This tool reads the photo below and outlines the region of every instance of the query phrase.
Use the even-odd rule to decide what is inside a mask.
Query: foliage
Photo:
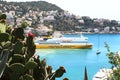
[[[26,28],[28,26],[27,22],[22,22],[21,26],[22,28]]]
[[[2,14],[0,17],[0,20],[5,19],[6,19],[6,14]]]
[[[10,4],[13,4],[18,5],[22,7],[24,9],[28,9],[26,8],[29,7],[34,10],[37,10],[37,8],[40,8],[41,11],[49,11],[53,10],[56,11],[54,10],[62,11],[62,9],[57,6],[52,4],[45,1],[34,1],[30,2],[31,1],[24,3],[26,2],[10,2]],[[26,11],[27,10],[25,10],[25,11]]]
[[[55,78],[61,77],[65,72],[64,66],[59,68],[54,72],[52,72],[52,67],[47,66],[46,61],[45,59],[41,60],[40,60],[39,56],[35,54],[36,50],[36,48],[35,44],[33,40],[34,39],[34,35],[29,33],[27,36],[25,36],[23,26],[15,28],[13,30],[8,28],[5,30],[8,31],[4,33],[0,33],[0,65],[0,80],[55,80]],[[8,29],[10,30],[7,30]]]
[[[2,23],[0,23],[0,33],[5,33],[6,29],[6,25]]]
[[[1,77],[6,67],[6,63],[8,58],[9,52],[9,50],[7,49],[1,50],[3,48],[0,48],[0,78]]]
[[[105,41],[105,47],[107,48],[108,54],[107,55],[109,59],[109,62],[112,66],[113,73],[111,75],[111,80],[120,80],[120,52],[111,52],[109,47],[107,43]]]

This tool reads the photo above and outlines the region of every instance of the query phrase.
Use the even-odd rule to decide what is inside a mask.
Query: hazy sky
[[[76,14],[74,15],[84,16],[88,16],[92,18],[101,18],[110,19],[119,20],[120,22],[120,0],[43,0],[54,4],[55,4],[61,8],[70,12],[71,13]],[[5,0],[8,1],[23,1],[21,0]],[[41,1],[39,0],[23,0],[26,1]]]

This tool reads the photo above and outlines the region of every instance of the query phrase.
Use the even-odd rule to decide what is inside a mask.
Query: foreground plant
[[[26,36],[25,36],[23,27],[22,26],[17,28],[11,29],[6,26],[5,31],[3,33],[1,29],[0,36],[0,75],[1,79],[0,80],[55,80],[55,78],[59,78],[60,77],[66,72],[64,67],[60,66],[62,67],[58,68],[55,72],[52,72],[52,68],[51,66],[47,66],[46,61],[45,59],[41,60],[40,61],[40,57],[37,55],[35,55],[36,46],[35,45],[33,40],[34,36],[35,35],[29,34]],[[0,23],[0,24],[4,24],[2,23]],[[4,27],[2,26],[0,26],[0,27]]]
[[[120,80],[120,52],[119,51],[117,52],[111,52],[109,47],[107,43],[105,41],[105,45],[107,49],[108,53],[107,55],[109,59],[109,62],[112,66],[112,70],[113,72],[110,77],[110,80]]]

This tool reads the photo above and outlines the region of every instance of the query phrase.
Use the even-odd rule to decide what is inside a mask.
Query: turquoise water
[[[57,80],[61,80],[66,77],[67,77],[71,80],[84,80],[84,69],[85,65],[87,67],[87,71],[89,79],[90,80],[92,80],[94,74],[96,74],[96,73],[99,69],[105,67],[105,68],[109,68],[112,66],[108,63],[108,59],[106,55],[107,53],[107,48],[106,50],[104,42],[107,42],[109,44],[110,48],[111,51],[114,52],[118,52],[116,51],[120,50],[120,34],[98,34],[100,35],[96,34],[86,34],[85,36],[89,38],[89,42],[93,43],[94,44],[92,49],[39,49],[38,48],[37,53],[42,59],[45,58],[46,58],[47,64],[52,66],[54,71],[55,70],[60,66],[64,66],[66,70],[66,72],[61,78],[55,79]],[[74,34],[70,35],[63,35],[69,37],[75,37],[80,35]],[[98,48],[99,47],[101,51],[101,54],[97,55],[96,52]],[[99,45],[98,42],[98,38],[99,40]]]

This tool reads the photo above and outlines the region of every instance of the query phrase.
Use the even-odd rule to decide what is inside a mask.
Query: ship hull
[[[80,43],[76,44],[78,43],[75,44],[63,43],[61,44],[36,44],[36,49],[56,49],[54,48],[59,49],[65,49],[69,48],[74,49],[83,49],[92,48],[92,44],[90,43],[82,43],[78,44]]]

